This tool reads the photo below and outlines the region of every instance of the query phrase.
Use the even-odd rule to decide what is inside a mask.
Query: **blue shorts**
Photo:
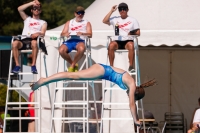
[[[78,43],[83,42],[84,44],[84,40],[75,39],[72,39],[68,40],[62,43],[66,45],[68,49],[67,53],[69,53],[73,50],[76,50],[76,47]]]

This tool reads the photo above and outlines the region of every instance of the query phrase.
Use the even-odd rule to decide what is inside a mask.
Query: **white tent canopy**
[[[200,12],[196,12],[199,8],[200,4],[198,0],[183,0],[185,1],[179,0],[175,1],[171,0],[166,1],[162,0],[140,1],[132,0],[126,0],[125,2],[129,5],[129,10],[128,14],[133,17],[137,19],[140,25],[141,31],[141,36],[138,43],[142,46],[147,46],[150,44],[155,46],[159,46],[164,44],[168,46],[172,46],[177,44],[181,46],[190,45],[195,46],[199,46],[200,27],[199,22],[200,24],[200,17],[199,19]],[[118,0],[112,1],[113,0],[106,1],[108,0],[97,0],[89,6],[86,10],[86,14],[85,14],[84,18],[90,21],[92,25],[93,31],[93,35],[92,42],[93,46],[101,45],[105,45],[105,39],[106,39],[105,35],[113,35],[113,26],[108,26],[102,23],[104,17],[111,9],[112,5],[117,5],[123,1]],[[63,25],[49,31],[48,31],[46,35],[51,35],[57,31],[59,35],[65,25]],[[119,15],[117,9],[112,15]]]
[[[173,52],[173,56],[171,51],[164,48],[162,50],[154,49],[152,51],[147,48],[146,50],[141,49],[140,56],[141,73],[142,81],[146,75],[157,78],[159,82],[158,86],[151,88],[152,92],[149,90],[146,91],[146,95],[144,99],[144,108],[146,107],[152,111],[158,121],[163,120],[164,112],[171,111],[183,111],[186,117],[190,122],[193,108],[198,104],[195,104],[199,95],[193,92],[199,92],[200,85],[192,80],[187,78],[187,73],[185,71],[190,70],[194,79],[199,79],[196,67],[200,68],[199,63],[196,62],[199,51],[193,52],[189,49],[181,50],[176,48]],[[125,0],[129,7],[128,15],[137,19],[140,25],[141,32],[141,36],[138,38],[140,46],[147,46],[151,45],[156,46],[163,46],[161,45],[172,46],[176,45],[183,46],[199,46],[200,42],[200,16],[200,12],[198,12],[200,5],[200,1],[198,0],[154,0],[149,1],[147,0],[143,1],[135,0]],[[114,27],[103,24],[102,21],[105,16],[111,9],[112,5],[117,5],[124,1],[118,0],[95,0],[86,10],[84,18],[91,22],[93,31],[93,36],[91,40],[92,44],[92,59],[96,62],[107,64],[107,51],[106,47],[107,39],[106,39],[108,35],[114,35],[113,28]],[[64,26],[64,24],[54,29],[46,31],[45,39],[49,55],[47,56],[48,72],[50,75],[56,72],[56,65],[52,65],[52,58],[56,64],[58,53],[57,49],[58,47],[58,39]],[[126,70],[128,67],[127,53],[123,54],[116,55],[115,66]],[[125,92],[124,94],[115,94],[116,98],[115,100],[121,100],[126,96]],[[123,123],[118,123],[120,124],[115,126],[116,130],[121,131],[125,127],[118,126]],[[48,131],[49,129],[48,125],[44,122],[43,131]],[[185,100],[185,95],[187,98],[188,94],[192,99]],[[49,121],[46,119],[49,114],[45,112],[45,121]],[[119,15],[118,11],[114,11],[113,15]],[[169,93],[173,92],[173,97],[171,99]],[[175,66],[170,64],[171,61],[175,62]],[[43,99],[48,98],[45,92]],[[186,55],[190,55],[195,58],[191,58]],[[196,63],[192,65],[186,65],[186,64]],[[181,57],[185,57],[183,61]],[[188,88],[193,91],[191,93]],[[127,132],[130,131],[127,127]],[[172,92],[169,88],[173,89]],[[170,66],[173,66],[173,70]],[[173,85],[169,84],[173,82]],[[180,94],[177,92],[183,92]],[[172,103],[168,102],[171,100]]]

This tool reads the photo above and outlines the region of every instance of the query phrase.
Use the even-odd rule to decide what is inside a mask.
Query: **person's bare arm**
[[[18,7],[18,11],[22,19],[24,20],[29,16],[23,11],[26,9],[31,6],[36,5],[40,5],[40,2],[38,0],[34,0],[34,1],[24,4]]]
[[[41,29],[41,31],[33,34],[31,34],[31,38],[33,39],[38,37],[39,36],[45,36],[45,35],[47,28],[47,23],[44,23]]]
[[[70,33],[68,32],[69,30],[69,22],[71,21],[67,21],[62,32],[61,31],[61,36],[64,36],[69,37]]]
[[[34,98],[34,92],[31,96],[31,101],[29,102],[34,102],[35,101]],[[30,104],[31,107],[34,107],[34,104]]]
[[[45,36],[45,35],[47,28],[47,23],[44,23],[41,29],[41,31],[39,35],[41,36]]]
[[[135,89],[136,89],[135,85],[130,85],[130,86],[129,90],[130,88],[129,96],[129,104],[131,113],[135,124],[140,124],[137,113],[137,108],[135,102],[135,96],[134,98],[135,94]]]
[[[90,39],[92,36],[92,27],[90,22],[88,22],[86,28],[87,32],[86,30],[86,33],[81,32],[77,32],[78,37],[79,36],[83,35],[84,36],[88,36]]]
[[[102,22],[106,24],[110,25],[110,17],[115,10],[116,12],[117,6],[118,5],[114,5],[109,12],[104,18]]]
[[[137,113],[137,108],[135,102],[135,97],[136,85],[134,80],[129,74],[125,74],[123,77],[123,81],[125,84],[129,89],[129,104],[131,113],[135,124],[139,125],[140,124],[139,119]]]
[[[140,29],[138,29],[137,31],[136,29],[135,35],[141,36],[140,35]]]
[[[129,34],[130,35],[136,35],[140,36],[140,29],[135,29],[137,30],[130,31]]]

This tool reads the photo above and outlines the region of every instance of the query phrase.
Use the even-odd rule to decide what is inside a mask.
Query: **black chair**
[[[144,113],[145,129],[144,127],[143,125],[140,130],[143,132],[145,131],[143,130],[146,130],[146,133],[164,133],[164,129],[165,129],[166,122],[159,122],[161,123],[156,122],[154,117],[153,113],[147,110],[145,110]],[[162,128],[161,130],[161,126],[162,124]]]
[[[184,124],[185,120],[184,122],[184,116],[182,112],[166,112],[164,118],[165,116],[165,120],[167,124],[166,123],[165,132],[166,133],[166,132],[170,133],[168,132],[172,133],[174,131],[180,131],[180,133],[185,133],[185,130],[186,124]]]

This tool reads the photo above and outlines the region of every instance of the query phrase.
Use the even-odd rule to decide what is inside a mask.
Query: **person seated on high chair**
[[[193,121],[191,129],[188,130],[188,133],[194,133],[198,131],[200,131],[200,108],[198,109],[197,109],[194,115]]]
[[[199,96],[198,101],[199,107],[195,109],[194,113],[193,114],[192,120],[190,124],[190,130],[189,128],[188,133],[192,133],[196,131],[197,130],[199,130],[200,131],[199,127],[200,129],[200,98]]]
[[[44,36],[47,28],[47,24],[46,21],[40,19],[40,15],[42,11],[40,2],[38,0],[34,0],[34,1],[24,4],[18,7],[18,10],[21,17],[24,21],[24,27],[22,33],[22,35],[28,36],[26,37],[22,37],[21,40],[15,39],[12,44],[12,49],[14,58],[16,65],[12,71],[12,73],[19,73],[20,69],[19,58],[19,50],[32,49],[32,60],[31,69],[32,73],[36,74],[38,73],[35,65],[38,51],[37,40],[38,36]],[[31,7],[31,9],[32,17],[29,16],[23,11],[29,7]]]
[[[69,72],[73,72],[78,71],[78,66],[77,62],[81,59],[84,54],[85,50],[85,38],[86,36],[91,38],[92,36],[92,28],[90,22],[86,20],[83,20],[84,14],[85,14],[85,10],[83,7],[79,6],[75,9],[74,16],[75,14],[75,18],[68,21],[67,21],[61,34],[62,37],[66,37],[69,38],[65,41],[63,43],[59,48],[59,52],[63,59],[65,59],[69,64],[70,62],[70,66],[68,69]],[[72,60],[69,54],[72,50],[76,50],[77,51],[75,55],[74,60]]]
[[[103,22],[104,23],[109,25],[113,25],[113,26],[115,30],[115,26],[118,26],[118,31],[120,32],[116,33],[120,36],[122,36],[124,37],[118,37],[118,38],[111,41],[108,47],[108,53],[110,65],[113,66],[114,62],[114,58],[115,56],[114,51],[118,49],[127,49],[128,51],[129,65],[129,69],[128,67],[129,72],[133,72],[135,71],[133,67],[134,55],[134,45],[133,38],[125,37],[125,36],[132,35],[140,35],[140,29],[138,21],[136,19],[129,16],[128,17],[128,13],[129,9],[127,4],[125,3],[121,3],[117,6],[118,5],[114,5],[106,16],[104,17]],[[117,16],[111,17],[112,13],[117,10],[118,9],[120,16]],[[135,32],[132,32],[133,31]]]

